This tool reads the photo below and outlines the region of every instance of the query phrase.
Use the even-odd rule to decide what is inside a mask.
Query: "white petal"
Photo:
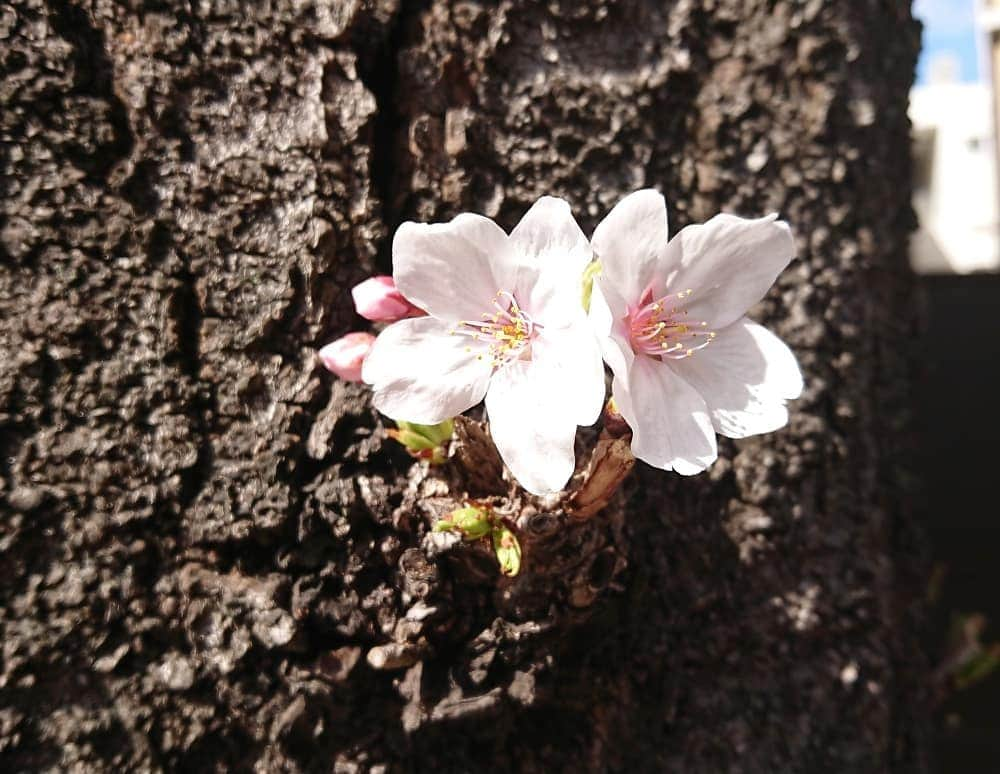
[[[619,202],[595,229],[591,242],[602,267],[602,276],[630,303],[635,303],[652,280],[667,246],[668,238],[667,210],[663,196],[655,190],[645,189],[630,194]]]
[[[666,279],[671,293],[690,289],[692,293],[686,307],[689,319],[708,322],[711,327],[718,330],[738,320],[754,304],[762,298],[795,254],[795,246],[789,227],[775,215],[753,220],[721,213],[702,225],[692,225],[681,230],[670,242],[663,265],[679,267]]]
[[[532,263],[544,264],[549,258],[561,264],[571,264],[569,271],[580,273],[590,260],[591,252],[588,241],[573,217],[569,203],[558,197],[545,196],[538,199],[525,214],[511,233],[509,239],[520,255],[530,259]]]
[[[683,475],[693,475],[706,469],[718,457],[715,433],[705,403],[695,390],[666,364],[646,356],[636,357],[626,382],[616,377],[613,384],[613,394],[619,410],[633,431],[632,451],[635,456],[653,466],[666,470],[673,470]]]
[[[406,299],[435,317],[448,321],[479,320],[482,314],[492,309],[493,296],[501,289],[510,291],[516,278],[517,266],[516,255],[505,232],[491,220],[482,216],[464,213],[447,223],[432,224],[404,223],[398,228],[393,241],[393,274],[396,286]]]
[[[515,288],[511,288],[521,305],[535,321],[545,324],[562,324],[581,310],[582,274],[593,255],[590,244],[573,217],[568,203],[556,197],[541,197],[527,212],[511,233],[510,241],[518,255],[522,265]]]
[[[609,335],[617,316],[624,314],[622,309],[614,310],[607,298],[607,294],[602,288],[599,278],[595,278],[592,290],[589,314],[589,318],[596,335],[600,337]],[[617,294],[613,294],[612,298],[617,298]]]
[[[532,343],[532,359],[536,366],[534,375],[541,377],[547,373],[545,388],[549,395],[554,395],[552,409],[566,414],[574,424],[590,425],[597,421],[603,408],[605,393],[604,369],[598,341],[581,313],[576,324],[563,328],[545,328]]]
[[[562,490],[575,468],[574,445],[577,424],[561,407],[562,393],[551,383],[549,371],[538,367],[537,361],[514,361],[494,374],[485,402],[492,436],[503,460],[522,487],[536,495]]]
[[[483,346],[469,337],[452,333],[450,324],[428,317],[402,320],[389,326],[378,336],[363,365],[362,374],[364,381],[374,386],[373,403],[378,410],[393,419],[426,424],[434,424],[456,416],[482,400],[488,386],[491,370],[489,358],[477,359]]]
[[[625,303],[610,284],[603,282],[599,276],[595,281],[591,298],[590,319],[599,343],[603,357],[615,375],[625,379],[635,357],[630,341],[625,320],[626,309]]]
[[[799,397],[803,386],[802,377],[794,355],[780,339],[763,327],[744,318],[719,332],[716,339],[690,357],[672,362],[673,367],[704,397],[712,416],[713,424],[719,433],[732,438],[739,438],[772,431],[784,426],[788,418],[785,401]]]

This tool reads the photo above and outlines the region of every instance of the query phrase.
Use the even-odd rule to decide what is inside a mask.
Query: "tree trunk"
[[[921,771],[925,765],[922,665],[913,633],[920,579],[902,464],[914,309],[905,247],[910,229],[907,97],[920,35],[906,3],[769,0],[477,2],[370,0],[280,0],[243,9],[220,3],[149,5],[22,0],[0,8],[2,207],[0,211],[0,478],[3,657],[0,663],[0,769],[245,771]],[[794,226],[800,255],[754,312],[797,352],[808,384],[786,430],[722,446],[711,472],[691,479],[641,467],[606,511],[579,523],[499,497],[523,517],[526,566],[517,580],[502,579],[475,547],[439,548],[427,535],[435,505],[464,495],[459,473],[427,473],[388,439],[363,387],[335,380],[317,365],[314,349],[363,322],[354,316],[348,289],[369,273],[390,269],[390,236],[399,223],[481,211],[509,229],[540,194],[567,197],[586,232],[628,191],[653,185],[667,195],[673,230],[725,210],[753,217],[777,210]]]

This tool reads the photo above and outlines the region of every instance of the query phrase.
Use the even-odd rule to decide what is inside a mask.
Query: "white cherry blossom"
[[[642,190],[625,197],[596,228],[591,242],[602,268],[595,280],[590,313],[605,359],[614,374],[612,392],[617,408],[633,431],[632,450],[635,456],[656,467],[688,475],[703,471],[717,458],[716,432],[735,439],[779,429],[789,421],[785,401],[799,396],[804,385],[795,357],[780,339],[745,316],[748,309],[762,298],[795,254],[790,228],[775,215],[752,220],[721,213],[704,224],[686,227],[668,241],[667,213],[663,197],[655,190]]]
[[[599,348],[580,301],[581,276],[593,253],[564,200],[543,196],[529,210],[509,236],[489,218],[467,213],[441,224],[403,223],[393,241],[394,281],[401,294],[429,315],[393,323],[379,335],[363,366],[363,379],[374,387],[374,406],[392,419],[433,425],[459,414],[484,399],[492,436],[505,463],[524,488],[537,494],[561,490],[574,470],[574,443],[577,426],[593,424],[600,414],[604,395],[603,367]]]

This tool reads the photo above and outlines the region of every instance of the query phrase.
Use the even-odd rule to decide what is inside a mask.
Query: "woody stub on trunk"
[[[914,307],[905,251],[909,232],[909,127],[905,110],[919,37],[907,4],[776,0],[528,2],[287,2],[241,9],[206,3],[145,6],[28,0],[0,6],[0,186],[0,576],[0,769],[74,771],[923,771],[923,662],[914,639],[915,597],[921,583],[902,468]],[[752,313],[796,352],[806,384],[783,431],[735,442],[720,439],[719,461],[691,479],[638,465],[607,506],[583,519],[521,501],[483,447],[477,412],[459,423],[454,461],[432,472],[385,435],[392,425],[372,409],[368,387],[335,379],[316,360],[318,347],[365,322],[355,316],[349,289],[367,276],[390,271],[390,237],[403,220],[443,221],[464,210],[486,214],[508,231],[540,195],[566,198],[586,233],[630,190],[653,187],[666,195],[672,231],[724,211],[753,217],[775,211],[793,227],[798,256]],[[441,510],[467,495],[488,496],[521,519],[525,562],[517,578],[501,577],[492,555],[474,545],[440,546],[429,533]]]

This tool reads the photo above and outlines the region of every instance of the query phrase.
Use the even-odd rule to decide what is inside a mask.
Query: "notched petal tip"
[[[534,204],[533,207],[541,205],[547,207],[556,207],[563,210],[568,213],[572,211],[568,201],[560,197],[552,195],[545,195],[538,198]]]
[[[511,244],[521,253],[520,259],[531,258],[538,259],[549,253],[576,254],[579,261],[572,261],[574,271],[577,267],[582,271],[583,263],[590,255],[589,243],[575,219],[570,206],[566,200],[552,196],[543,196],[533,203],[510,233]],[[580,261],[580,267],[575,266]]]

